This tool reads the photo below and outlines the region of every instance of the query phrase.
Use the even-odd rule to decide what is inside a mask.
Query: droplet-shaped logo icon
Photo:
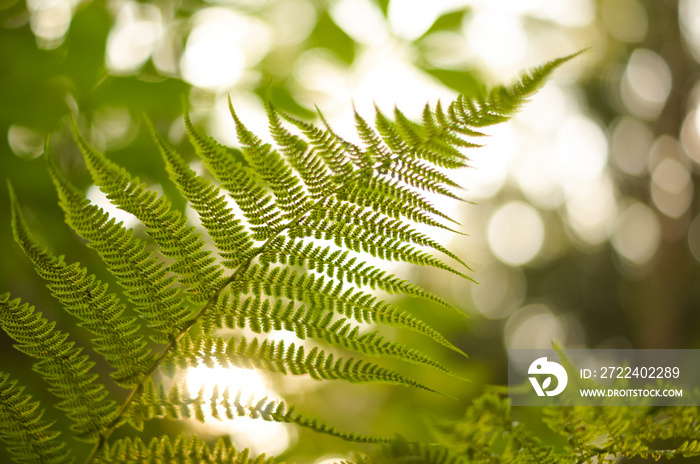
[[[535,360],[530,366],[527,373],[531,375],[544,374],[548,375],[540,385],[536,376],[528,377],[538,396],[555,396],[561,393],[567,385],[568,377],[566,370],[558,363],[547,360],[547,356]],[[552,382],[552,376],[557,379],[556,389],[548,390]]]

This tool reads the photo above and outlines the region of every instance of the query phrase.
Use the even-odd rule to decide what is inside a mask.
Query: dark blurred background
[[[65,226],[44,163],[44,140],[51,134],[51,155],[93,201],[108,206],[87,175],[67,126],[71,112],[90,141],[154,188],[177,197],[141,121],[144,112],[189,159],[195,159],[185,143],[182,114],[185,101],[197,125],[224,143],[237,144],[226,101],[229,94],[240,116],[261,136],[265,131],[264,100],[297,116],[314,119],[316,104],[339,132],[352,140],[352,105],[369,118],[374,104],[389,112],[395,104],[415,118],[426,102],[448,101],[460,92],[472,93],[480,83],[510,82],[521,70],[585,48],[589,51],[564,66],[513,122],[492,129],[486,148],[470,151],[474,168],[454,174],[472,204],[442,204],[462,225],[467,236],[437,236],[468,262],[479,285],[434,270],[389,266],[396,274],[412,277],[471,315],[466,322],[422,301],[399,299],[396,303],[426,318],[471,356],[464,361],[412,334],[394,333],[397,339],[418,345],[473,382],[468,383],[411,366],[396,367],[457,397],[458,401],[397,388],[330,385],[238,372],[191,371],[193,390],[214,379],[295,399],[307,410],[332,418],[342,428],[390,435],[396,432],[415,438],[425,437],[431,417],[457,417],[485,385],[506,383],[506,348],[548,348],[554,339],[569,348],[700,348],[700,209],[694,186],[700,167],[700,88],[697,84],[700,56],[700,2],[689,0],[343,0],[328,2],[309,0],[154,1],[0,0],[0,172],[13,183],[31,226],[42,243],[69,261],[79,261],[105,281],[112,282],[95,255]],[[236,442],[304,463],[346,455],[354,446],[279,425],[237,421],[206,430],[213,434],[231,434]],[[8,192],[0,188],[0,290],[31,303],[66,330],[73,327],[69,317],[61,312],[10,235]],[[31,380],[26,361],[1,334],[2,369]],[[37,383],[27,390],[48,404],[54,403]]]

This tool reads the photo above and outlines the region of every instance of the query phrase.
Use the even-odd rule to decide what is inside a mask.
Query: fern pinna
[[[57,397],[76,439],[92,445],[86,462],[249,462],[249,454],[223,442],[211,446],[198,439],[182,437],[144,442],[137,438],[110,439],[114,430],[128,424],[140,432],[149,419],[211,416],[243,416],[295,424],[352,441],[380,443],[389,439],[341,431],[321,420],[298,413],[293,405],[216,390],[212,398],[191,397],[178,382],[162,383],[156,371],[169,373],[200,364],[264,369],[294,375],[308,374],[315,379],[338,379],[356,383],[381,382],[433,390],[429,385],[383,367],[367,356],[388,356],[450,372],[418,349],[385,338],[376,332],[360,333],[360,323],[386,325],[416,331],[461,354],[461,350],[421,320],[382,300],[368,289],[424,298],[450,308],[440,297],[361,260],[361,252],[383,259],[430,266],[465,277],[466,266],[458,257],[417,228],[416,224],[452,230],[454,222],[426,199],[425,191],[455,199],[457,185],[444,172],[468,165],[464,149],[475,147],[480,128],[507,120],[566,57],[537,68],[509,87],[500,87],[476,97],[460,96],[448,106],[426,106],[420,122],[412,122],[396,108],[392,118],[377,109],[374,124],[355,114],[360,145],[343,140],[323,119],[320,127],[295,119],[268,106],[270,134],[275,144],[267,144],[246,128],[242,118],[230,108],[241,146],[231,150],[198,132],[186,116],[187,135],[210,175],[199,175],[150,127],[171,181],[196,212],[216,251],[210,253],[202,236],[171,203],[169,198],[147,188],[141,181],[91,146],[73,123],[75,138],[92,178],[113,204],[139,218],[150,238],[146,241],[88,201],[49,158],[48,165],[67,223],[99,256],[123,289],[110,289],[85,268],[40,246],[27,225],[11,187],[12,223],[15,239],[62,306],[93,336],[94,350],[111,366],[113,381],[129,393],[118,403],[93,368],[91,356],[32,307],[6,295],[0,298],[0,327],[17,342],[16,348],[37,360],[33,367]],[[76,442],[53,431],[40,409],[9,375],[0,372],[0,435],[17,462],[73,463]],[[288,330],[299,339],[323,343],[310,349],[307,344],[273,341],[266,336],[271,330]],[[220,336],[221,328],[248,328],[258,336]],[[329,347],[358,353],[348,357],[329,351]]]

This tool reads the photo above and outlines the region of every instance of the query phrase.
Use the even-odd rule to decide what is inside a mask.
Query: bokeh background
[[[51,155],[92,200],[108,206],[90,181],[69,132],[67,114],[74,113],[89,140],[155,188],[175,196],[156,151],[144,129],[142,114],[148,114],[171,142],[193,159],[185,141],[182,114],[185,103],[198,126],[226,144],[237,145],[227,106],[228,95],[247,125],[262,136],[267,128],[262,103],[270,100],[281,110],[314,120],[316,105],[339,133],[354,141],[352,108],[369,117],[375,104],[388,112],[396,105],[415,118],[426,102],[448,101],[460,92],[473,93],[482,81],[492,85],[513,80],[521,70],[587,47],[588,51],[563,67],[512,122],[491,129],[486,148],[469,151],[473,168],[455,173],[469,203],[443,205],[462,225],[467,236],[437,236],[468,262],[479,285],[433,270],[390,265],[393,272],[414,279],[462,309],[471,319],[450,316],[422,301],[406,299],[394,302],[430,321],[471,356],[466,361],[407,333],[391,334],[402,341],[416,344],[473,381],[469,383],[413,366],[393,366],[438,387],[458,400],[395,388],[319,384],[307,379],[283,379],[248,371],[193,370],[188,376],[194,392],[214,379],[299,402],[304,409],[330,418],[343,429],[427,439],[431,419],[457,417],[485,385],[506,383],[506,348],[549,348],[553,339],[570,348],[700,348],[700,206],[694,186],[700,171],[700,2],[693,0],[287,0],[162,0],[156,1],[0,0],[0,172],[13,183],[34,231],[43,243],[69,260],[81,262],[109,282],[96,257],[65,225],[44,165],[44,139],[52,135]],[[213,435],[230,434],[235,442],[301,462],[318,462],[347,455],[355,446],[281,425],[238,421],[198,430]],[[62,327],[72,327],[11,238],[7,192],[0,188],[0,290],[29,302]],[[1,334],[2,370],[28,377],[27,360],[13,353],[10,342]],[[197,425],[178,424],[157,423],[144,437]],[[36,380],[29,393],[52,405]]]

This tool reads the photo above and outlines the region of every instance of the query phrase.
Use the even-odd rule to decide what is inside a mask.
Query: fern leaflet
[[[152,360],[144,338],[138,334],[139,328],[136,319],[122,316],[123,308],[115,294],[107,292],[108,288],[78,264],[67,264],[62,256],[56,257],[39,246],[29,231],[12,190],[10,189],[12,199],[13,229],[16,241],[35,265],[36,272],[48,282],[48,286],[56,298],[63,303],[65,309],[82,321],[78,324],[83,326],[95,335],[96,350],[117,370],[113,374],[114,379],[123,386],[132,386],[136,384],[138,377],[150,367]]]
[[[8,450],[15,458],[18,463],[63,464],[73,462],[72,454],[64,442],[56,440],[61,433],[51,430],[53,423],[42,420],[43,410],[39,410],[39,402],[29,403],[31,397],[22,394],[24,388],[16,386],[17,382],[9,380],[9,375],[0,372],[0,438],[9,445]]]
[[[39,361],[32,366],[49,384],[49,390],[62,400],[58,405],[74,423],[71,427],[76,433],[78,438],[92,442],[96,441],[101,430],[109,425],[116,415],[116,404],[111,400],[106,399],[107,392],[104,386],[96,382],[98,375],[90,372],[95,363],[82,353],[83,349],[66,340],[68,335],[53,329],[54,325],[41,317],[41,313],[35,313],[34,308],[17,300],[12,300],[7,294],[0,296],[0,325],[7,334],[19,343],[16,348]]]

